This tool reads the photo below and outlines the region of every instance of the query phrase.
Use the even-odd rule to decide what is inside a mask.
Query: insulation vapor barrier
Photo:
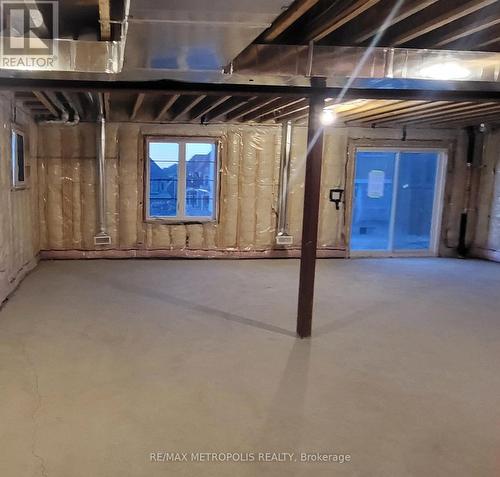
[[[24,110],[13,107],[12,96],[5,94],[0,94],[0,122],[2,127],[0,131],[1,146],[0,175],[0,306],[21,280],[37,264],[38,244],[38,212],[36,207],[38,191],[37,186],[36,163],[36,127]],[[11,146],[11,136],[13,128],[24,135],[25,151],[24,158],[26,166],[26,182],[22,187],[14,188],[12,183]]]
[[[273,249],[276,235],[281,132],[279,127],[198,126],[119,124],[106,124],[106,204],[108,232],[112,242],[111,246],[95,246],[97,194],[95,141],[96,125],[88,123],[72,127],[44,125],[40,135],[39,156],[41,236],[41,250],[64,251],[136,251],[135,255],[154,256],[217,256],[221,253],[261,252]],[[217,220],[200,223],[181,223],[156,220],[144,221],[145,136],[167,136],[171,139],[189,136],[210,137],[220,141],[218,207]]]
[[[475,253],[482,257],[491,259],[500,260],[500,144],[500,131],[496,130],[487,133],[485,140],[482,158],[482,162],[479,168],[479,190],[477,207],[478,213],[475,236]]]
[[[287,198],[286,232],[294,238],[291,246],[277,245],[282,127],[273,125],[202,125],[119,123],[107,123],[105,157],[107,231],[111,238],[111,245],[94,245],[97,223],[96,124],[82,123],[76,126],[45,125],[40,127],[38,154],[39,195],[42,257],[56,258],[131,257],[231,257],[299,256],[301,243],[307,132],[305,127],[293,127],[291,141],[290,168]],[[217,220],[188,223],[145,220],[145,136],[173,140],[181,138],[210,138],[220,143],[217,208]],[[318,242],[319,256],[345,257],[349,219],[347,207],[341,206],[339,211],[329,199],[329,189],[337,188],[349,190],[353,168],[353,159],[347,152],[359,140],[379,145],[401,140],[401,131],[393,129],[332,128],[325,131]],[[461,183],[465,168],[464,162],[457,157],[456,168],[450,166],[447,199],[444,216],[443,235],[448,247],[442,248],[445,254],[453,253],[461,202]],[[458,131],[434,131],[421,129],[408,132],[408,139],[425,145],[431,141],[445,143],[463,142]]]

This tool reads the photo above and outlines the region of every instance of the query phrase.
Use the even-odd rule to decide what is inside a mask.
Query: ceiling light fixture
[[[332,125],[335,121],[336,120],[336,116],[334,112],[330,110],[326,109],[324,109],[320,117],[320,121],[323,126],[328,126]]]
[[[423,67],[420,71],[420,76],[427,79],[444,80],[462,80],[466,79],[471,76],[471,71],[457,62],[443,62],[445,63],[432,64],[434,65]]]

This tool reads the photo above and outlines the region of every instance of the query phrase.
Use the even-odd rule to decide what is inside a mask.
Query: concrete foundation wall
[[[477,216],[474,241],[472,252],[475,256],[500,261],[500,129],[486,134],[484,143],[482,159],[479,169],[479,183],[477,201]]]
[[[15,105],[11,94],[0,94],[0,122],[2,126],[0,133],[0,304],[7,298],[27,272],[36,265],[39,247],[38,202],[37,169],[36,163],[37,129],[35,125],[23,109]],[[26,187],[22,189],[14,189],[12,183],[11,142],[11,134],[13,125],[24,133],[27,183]]]
[[[40,182],[40,224],[41,246],[48,256],[62,257],[99,256],[213,256],[229,253],[246,255],[264,253],[292,255],[300,247],[306,143],[306,127],[296,127],[293,134],[288,216],[288,231],[294,238],[294,246],[286,250],[275,248],[279,178],[281,130],[280,126],[200,125],[176,125],[113,123],[106,125],[107,220],[112,241],[111,247],[95,247],[93,241],[96,230],[96,182],[95,125],[86,123],[73,128],[53,125],[40,127],[38,167]],[[144,135],[213,136],[221,139],[219,219],[217,223],[201,224],[170,224],[144,223],[143,216]],[[403,131],[394,129],[336,128],[326,132],[321,198],[320,226],[318,244],[326,255],[344,256],[346,248],[346,217],[343,208],[338,212],[328,198],[330,188],[350,188],[348,153],[349,145],[358,140],[374,140],[379,145],[400,143]],[[444,255],[452,254],[458,239],[458,229],[465,164],[465,136],[457,131],[435,130],[409,130],[405,140],[425,146],[440,146],[450,150],[441,248]]]

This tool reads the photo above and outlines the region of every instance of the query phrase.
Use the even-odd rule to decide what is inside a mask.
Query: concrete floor
[[[40,263],[0,312],[0,475],[8,477],[171,476],[338,476],[395,477],[416,476],[491,477],[500,475],[500,266],[495,263],[438,259],[343,260],[320,261],[313,339],[300,341],[294,338],[298,261],[76,261]],[[159,451],[178,452],[322,452],[351,454],[351,463],[168,463],[150,462],[150,453]]]

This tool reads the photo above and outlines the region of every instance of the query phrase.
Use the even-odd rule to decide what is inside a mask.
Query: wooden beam
[[[280,120],[281,117],[289,115],[296,112],[303,111],[309,108],[309,100],[305,99],[299,102],[283,108],[278,111],[280,112],[274,112],[267,115],[261,117],[259,121],[264,121],[273,119],[276,120]]]
[[[448,125],[453,126],[459,124],[479,124],[483,122],[488,122],[493,119],[500,118],[500,109],[487,112],[482,112],[472,115],[468,115],[464,117],[457,118],[451,119],[441,119],[438,121],[434,121],[429,123],[430,126],[440,126],[444,127]]]
[[[134,105],[130,116],[130,120],[134,120],[136,117],[138,112],[144,101],[145,97],[145,93],[139,93],[136,98],[134,102]]]
[[[262,106],[252,113],[247,114],[241,118],[243,122],[255,120],[270,113],[276,112],[283,108],[297,103],[303,100],[302,98],[298,99],[284,98],[279,98],[278,100],[274,101],[267,105]]]
[[[211,111],[205,115],[205,122],[213,121],[225,115],[226,115],[226,120],[230,120],[227,117],[228,114],[238,109],[247,104],[251,101],[255,100],[255,97],[246,98],[246,97],[235,96],[215,108]]]
[[[72,103],[81,119],[85,118],[85,112],[80,96],[80,94],[76,92],[67,92],[66,94],[68,95],[72,102]]]
[[[110,94],[109,92],[105,92],[103,95],[104,101],[104,110],[106,122],[110,120],[111,108],[111,101]]]
[[[15,92],[14,95],[16,101],[34,100],[35,98],[33,93],[31,92]]]
[[[307,118],[309,114],[309,106],[306,108],[302,109],[299,111],[294,112],[284,115],[279,118],[280,121],[295,121],[299,120],[303,118]]]
[[[337,113],[341,115],[346,118],[366,112],[372,112],[381,109],[389,107],[392,105],[402,104],[405,100],[369,100],[359,106]]]
[[[107,41],[111,40],[111,35],[110,12],[110,0],[99,0],[98,4],[99,6],[99,13],[100,33],[100,37],[101,41]]]
[[[382,11],[377,7],[377,18],[379,18],[383,21],[377,22],[373,22],[373,17],[370,16],[367,20],[369,24],[368,26],[360,31],[359,27],[353,26],[353,32],[352,41],[357,44],[363,43],[376,35],[383,23],[385,18],[389,16],[394,6],[394,2],[390,1]],[[403,5],[388,26],[392,26],[421,11],[438,1],[439,0],[412,0],[403,4]]]
[[[234,121],[238,120],[246,115],[251,113],[263,107],[280,99],[280,97],[257,97],[247,103],[236,109],[230,114],[227,115],[227,120]]]
[[[282,14],[278,17],[268,30],[263,33],[259,39],[261,42],[272,42],[309,10],[317,4],[319,0],[297,0]]]
[[[466,51],[474,50],[485,51],[495,49],[494,44],[500,36],[500,24],[491,27],[487,29],[472,33],[466,37],[457,40],[446,45],[446,49],[468,50]]]
[[[442,27],[454,21],[471,14],[494,3],[498,0],[471,0],[466,3],[451,9],[447,9],[441,14],[421,23],[417,18],[413,19],[412,23],[414,26],[406,29],[407,25],[400,24],[401,27],[405,29],[400,33],[395,36],[388,39],[388,46],[399,46],[424,35],[432,31]],[[449,7],[448,2],[444,2],[442,8]]]
[[[432,122],[432,124],[450,122],[454,120],[459,120],[465,117],[467,118],[484,116],[493,112],[495,113],[500,110],[500,104],[495,105],[487,107],[481,107],[477,110],[473,112],[458,112],[451,114],[449,114],[442,118],[438,120]]]
[[[168,96],[166,101],[162,108],[160,110],[155,118],[156,122],[162,119],[169,110],[174,103],[180,98],[180,94],[174,94],[169,96]]]
[[[478,50],[482,48],[491,47],[491,45],[494,45],[500,43],[500,36],[496,35],[495,36],[495,37],[484,41],[484,42],[472,45],[469,47]]]
[[[321,181],[321,173],[323,158],[323,128],[319,120],[325,105],[325,97],[318,95],[310,97],[310,103],[307,142],[307,151],[305,168],[304,199],[302,237],[298,302],[297,325],[297,333],[300,338],[311,337],[316,261]]]
[[[43,92],[39,91],[34,91],[33,93],[36,97],[51,114],[57,117],[59,116],[59,112],[49,99],[47,98]]]
[[[429,122],[429,118],[433,118],[446,115],[456,112],[473,110],[482,106],[476,103],[448,103],[444,106],[432,108],[419,114],[406,114],[400,115],[396,114],[393,118],[387,118],[377,122],[377,124],[382,124],[390,122],[410,122],[414,124]],[[491,105],[495,103],[484,103],[484,105]]]
[[[444,112],[437,112],[418,119],[416,118],[403,119],[399,120],[397,117],[393,122],[394,124],[397,123],[401,124],[401,123],[414,125],[427,124],[431,124],[435,121],[438,121],[444,118],[449,118],[448,113],[452,113],[461,111],[458,107],[456,110],[452,110]],[[480,105],[475,105],[474,108],[472,107],[463,108],[462,112],[464,116],[472,114],[480,109]],[[384,121],[384,123],[388,123],[391,121]]]
[[[192,109],[189,116],[189,120],[193,121],[201,118],[214,109],[229,100],[232,96],[226,96],[218,97],[208,96]]]
[[[406,113],[412,115],[413,115],[423,110],[427,110],[432,108],[436,106],[448,104],[446,102],[428,102],[415,104],[415,102],[404,102],[390,110],[386,110],[385,112],[377,113],[367,114],[360,118],[354,118],[343,122],[347,124],[354,122],[367,122],[369,123],[376,122],[385,118],[403,115]]]
[[[330,8],[329,12],[311,23],[311,25],[307,26],[306,40],[317,42],[329,35],[367,10],[381,1],[379,0],[356,0],[346,6],[343,10],[339,11],[334,8]]]
[[[181,117],[186,114],[207,96],[205,95],[201,95],[196,97],[192,97],[188,96],[184,97],[183,101],[178,101],[172,109],[170,120],[174,120]]]
[[[497,13],[477,20],[473,22],[466,18],[465,25],[460,28],[455,27],[446,34],[438,36],[432,39],[432,48],[440,48],[461,39],[490,28],[496,25],[500,24],[500,15]]]
[[[361,119],[380,113],[388,112],[400,109],[406,102],[402,100],[398,100],[388,103],[381,103],[383,104],[376,103],[372,106],[371,102],[364,106],[358,109],[350,110],[343,113],[338,113],[344,122]],[[411,104],[420,104],[420,102],[414,102]]]

